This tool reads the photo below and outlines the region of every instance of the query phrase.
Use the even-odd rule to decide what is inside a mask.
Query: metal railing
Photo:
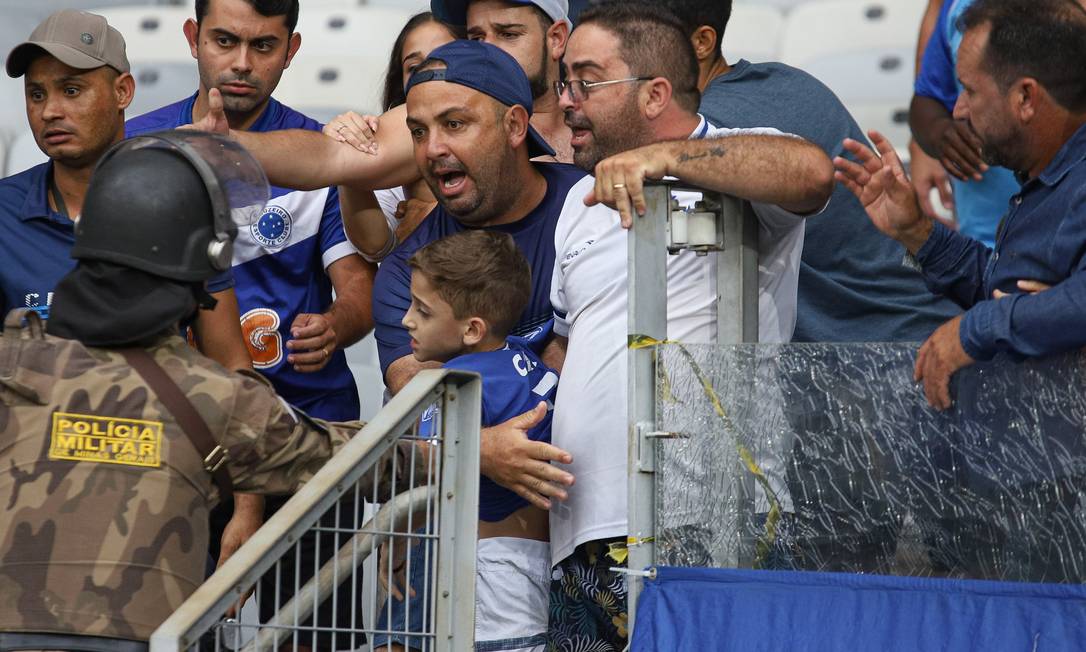
[[[756,342],[758,331],[758,233],[756,219],[749,204],[717,193],[708,193],[677,181],[646,183],[645,194],[648,210],[643,218],[635,219],[628,238],[629,299],[628,312],[628,526],[628,563],[630,569],[640,570],[655,564],[655,442],[666,434],[657,429],[656,400],[656,358],[653,343],[667,341],[667,256],[682,249],[696,248],[699,255],[715,255],[717,300],[716,343]],[[701,193],[711,209],[717,211],[716,243],[706,244],[692,241],[693,230],[682,227],[673,219],[673,194],[678,193]],[[631,574],[628,591],[628,615],[631,632],[634,625],[637,601],[641,588],[639,576]]]
[[[481,382],[476,374],[447,370],[428,370],[419,373],[231,558],[187,599],[150,637],[151,652],[170,652],[200,648],[261,650],[278,649],[369,649],[375,636],[408,641],[415,647],[445,650],[471,650],[474,642],[474,601],[478,503]],[[389,597],[379,581],[362,577],[362,565],[369,560],[366,567],[399,583],[412,576],[426,578],[412,587],[416,597],[402,602]],[[243,624],[234,618],[248,592],[254,592],[264,615],[260,624]],[[420,434],[418,420],[431,406],[431,431]],[[389,552],[399,545],[417,551],[396,562]],[[312,551],[332,550],[320,557]]]

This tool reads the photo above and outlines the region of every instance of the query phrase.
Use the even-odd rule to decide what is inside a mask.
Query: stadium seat
[[[193,16],[193,7],[190,1],[183,6],[170,7],[162,6],[137,6],[101,8],[94,12],[105,16],[108,22],[120,32],[125,39],[128,58],[131,64],[157,62],[184,62],[194,66],[189,47],[182,30],[185,20]]]
[[[182,99],[196,92],[199,82],[197,66],[191,59],[186,63],[133,63],[132,73],[136,81],[135,98],[125,113],[127,118],[134,117]]]
[[[926,3],[916,0],[818,0],[796,6],[787,16],[781,42],[781,61],[805,69],[810,61],[837,54],[868,52],[872,50],[904,48],[914,49],[920,22]]]
[[[24,130],[18,135],[12,143],[7,154],[5,177],[22,171],[46,161],[47,157],[38,147],[31,132],[24,125]]]
[[[826,54],[807,61],[801,67],[827,85],[849,108],[861,103],[884,102],[908,103],[912,93],[914,74],[915,47],[896,47],[892,48],[875,48],[844,53]]]
[[[302,46],[297,56],[302,57],[333,55],[350,57],[356,62],[362,61],[367,66],[377,66],[383,74],[394,41],[402,28],[413,13],[397,5],[395,8],[390,6],[367,6],[350,9],[327,9],[305,10],[300,13],[297,30],[302,36]]]
[[[851,113],[866,135],[869,130],[877,130],[890,139],[891,143],[901,149],[905,149],[911,136],[910,128],[908,122],[908,101],[902,102],[852,103],[849,108]]]
[[[27,120],[25,110],[23,78],[14,79],[9,77],[4,73],[0,73],[0,133],[0,140],[6,136],[11,137],[27,129]]]
[[[780,39],[784,24],[784,18],[779,10],[771,6],[756,4],[742,4],[738,3],[733,6],[732,13],[722,43],[722,51],[727,62],[732,63],[742,58],[753,62],[774,61],[778,60],[780,51]]]
[[[356,59],[339,56],[314,56],[304,59],[299,55],[284,74],[274,95],[280,101],[287,105],[322,121],[346,110],[375,114],[380,112],[379,99],[382,69],[371,66],[360,65]]]

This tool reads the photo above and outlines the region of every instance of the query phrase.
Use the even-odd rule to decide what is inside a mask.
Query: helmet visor
[[[218,235],[233,237],[241,229],[248,228],[259,218],[270,196],[269,184],[263,169],[247,150],[235,141],[207,132],[184,130],[172,130],[142,135],[128,139],[114,150],[149,148],[162,148],[178,152],[191,162],[207,186],[215,213],[215,229]]]

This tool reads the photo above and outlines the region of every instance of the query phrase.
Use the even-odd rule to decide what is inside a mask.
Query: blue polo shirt
[[[554,313],[550,300],[550,286],[555,256],[555,228],[570,188],[586,175],[573,165],[553,163],[536,163],[534,167],[542,173],[547,183],[547,191],[541,203],[527,215],[516,222],[485,228],[509,233],[530,264],[532,284],[529,304],[511,334],[533,339],[546,328]],[[392,362],[411,353],[410,337],[400,321],[410,306],[410,269],[406,262],[416,250],[429,243],[467,229],[462,223],[439,204],[420,224],[412,234],[383,261],[376,276],[373,295],[373,312],[380,364],[384,375]]]
[[[951,114],[961,90],[955,70],[958,49],[963,35],[957,25],[958,19],[974,0],[948,0],[943,3],[935,29],[923,55],[921,68],[915,82],[914,91],[916,95],[938,100]],[[980,181],[971,180],[966,182],[950,177],[955,200],[955,214],[959,230],[991,247],[995,244],[996,227],[1006,210],[1009,198],[1020,189],[1011,170],[997,166],[989,168]]]
[[[75,265],[75,260],[70,257],[70,250],[74,243],[74,222],[49,208],[47,197],[49,181],[53,163],[48,161],[6,178],[0,180],[0,290],[2,294],[4,314],[16,307],[32,308],[47,319],[55,286]],[[233,287],[233,277],[227,272],[208,282],[208,290],[215,293]]]
[[[66,217],[50,209],[47,199],[48,181],[52,166],[51,161],[30,168],[22,172],[0,180],[0,289],[2,293],[4,314],[17,307],[31,308],[47,319],[54,287],[74,266],[75,261],[70,257],[70,250],[74,242],[74,223]]]
[[[986,360],[1003,351],[1019,357],[1040,357],[1086,346],[1086,234],[1086,126],[1080,127],[1038,177],[1025,181],[1020,192],[1011,197],[1011,207],[999,231],[994,250],[938,224],[916,256],[931,290],[947,295],[968,310],[962,319],[960,339],[965,351],[976,360]],[[1036,280],[1054,287],[1032,296],[1015,287],[1018,280]],[[995,288],[1012,295],[997,301],[991,298]]]

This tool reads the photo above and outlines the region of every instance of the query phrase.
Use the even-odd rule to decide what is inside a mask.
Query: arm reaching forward
[[[409,183],[420,177],[413,156],[413,146],[406,125],[406,108],[401,105],[380,117],[380,128],[376,135],[376,154],[367,153],[315,131],[295,129],[261,133],[230,130],[227,124],[220,94],[215,88],[209,91],[209,112],[193,128],[229,135],[247,148],[260,163],[272,184],[283,187],[301,190],[312,190],[335,185],[349,186],[367,190],[392,187]]]
[[[600,162],[595,168],[596,188],[584,199],[587,205],[602,203],[619,211],[623,226],[628,228],[632,223],[632,209],[642,216],[647,209],[643,191],[644,180],[671,176],[704,189],[723,193],[751,201],[778,205],[790,212],[801,214],[816,211],[825,205],[833,191],[833,167],[831,161],[819,147],[802,139],[781,135],[736,135],[723,137],[657,143],[618,154]]]

